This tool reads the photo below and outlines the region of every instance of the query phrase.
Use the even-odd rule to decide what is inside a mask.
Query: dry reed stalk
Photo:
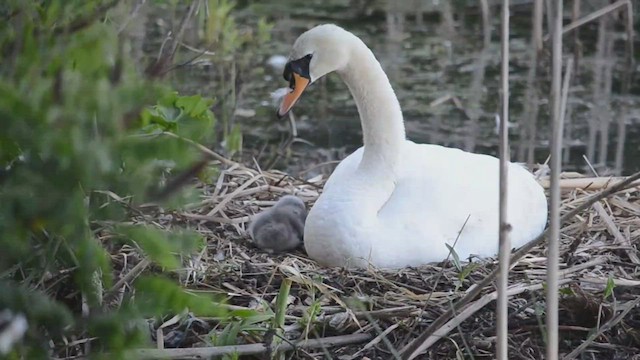
[[[562,29],[563,34],[571,31],[602,16],[609,14],[615,11],[619,8],[625,6],[627,7],[627,12],[632,15],[632,4],[630,0],[620,0],[607,6],[606,6],[594,12],[589,14],[582,18],[569,24]]]
[[[533,46],[530,47],[529,62],[529,67],[527,77],[527,85],[524,113],[526,124],[521,128],[526,129],[526,141],[521,140],[519,155],[520,161],[526,161],[529,166],[533,166],[535,159],[535,154],[537,130],[537,123],[539,107],[539,98],[536,85],[535,87],[538,62],[538,57],[539,53],[542,49],[542,32],[543,10],[543,0],[534,0],[534,9],[532,23],[532,31],[531,42]]]
[[[535,46],[535,50],[539,53],[543,48],[543,36],[542,38],[543,30],[543,23],[542,19],[544,10],[544,5],[543,0],[534,0],[533,24],[532,25],[533,29],[532,34],[533,32],[532,41]]]
[[[572,107],[570,102],[563,100],[567,108],[561,112],[565,115],[564,138],[564,146],[566,150],[563,154],[563,163],[569,163],[573,137],[574,124],[572,120]],[[575,73],[578,74],[579,65],[582,52],[582,44],[579,37],[579,29],[576,29],[573,33],[573,64],[572,69],[575,69]],[[572,21],[576,21],[580,17],[581,0],[574,0],[572,8]],[[570,85],[573,79],[569,76],[569,83]]]
[[[574,64],[575,68],[578,69],[580,64],[580,61],[582,53],[582,43],[579,37],[579,27],[573,31],[573,39],[574,51],[573,56]],[[573,2],[571,23],[577,22],[580,17],[581,11],[582,0],[574,0]],[[576,70],[576,74],[579,72]]]
[[[499,274],[497,284],[498,291],[497,302],[497,359],[508,360],[508,300],[507,293],[509,274],[509,257],[511,252],[510,239],[510,225],[508,221],[508,212],[507,203],[509,152],[508,133],[509,111],[509,0],[503,0],[502,5],[501,28],[501,105],[499,137]]]
[[[624,14],[626,20],[625,25],[627,35],[626,50],[627,58],[624,71],[622,75],[621,93],[623,96],[628,95],[630,88],[633,74],[634,60],[634,51],[633,47],[634,43],[633,16],[632,5],[629,3]],[[622,173],[626,135],[626,119],[628,112],[628,103],[624,98],[619,108],[617,132],[618,139],[617,139],[615,159],[615,170],[618,175]]]
[[[623,99],[619,107],[617,123],[617,136],[614,168],[616,174],[621,175],[623,171],[625,145],[626,141],[626,122],[628,114],[628,105],[626,99]],[[627,95],[631,76],[631,72],[626,70],[626,74],[623,77],[622,95]]]
[[[611,16],[604,16],[601,20],[604,24],[604,51],[602,69],[603,67],[601,96],[597,101],[596,106],[601,106],[600,113],[601,117],[599,122],[600,130],[600,138],[598,155],[598,159],[597,163],[600,165],[601,169],[605,169],[608,157],[610,124],[612,120],[611,95],[613,76],[613,69],[615,58],[613,51],[613,40]]]
[[[252,355],[273,352],[289,351],[298,348],[305,349],[323,347],[330,347],[351,344],[361,343],[369,340],[373,337],[368,334],[361,333],[359,334],[353,334],[298,341],[294,343],[289,343],[285,342],[273,349],[266,344],[261,343],[253,344],[212,347],[188,348],[166,349],[141,349],[130,351],[125,358],[146,359],[154,359],[161,358],[165,359],[200,358],[209,358],[235,354],[242,355]]]
[[[598,190],[605,189],[618,183],[625,180],[625,177],[585,177],[583,178],[560,179],[559,184],[560,188],[564,190],[572,190],[576,189],[587,190]],[[539,182],[543,187],[548,188],[550,187],[549,179],[540,179]],[[634,186],[640,186],[640,182],[636,182],[631,185]]]
[[[490,8],[487,0],[480,0],[480,6],[482,14],[482,25],[483,37],[482,48],[474,65],[471,83],[469,87],[469,92],[467,106],[463,111],[467,117],[469,121],[466,127],[466,133],[464,137],[464,150],[473,152],[477,144],[477,136],[479,129],[479,121],[481,114],[481,102],[484,94],[483,89],[485,81],[486,68],[490,54],[491,37],[492,25],[490,19]]]
[[[573,58],[568,58],[567,61],[564,78],[561,91],[560,108],[559,113],[562,118],[562,125],[561,132],[563,132],[565,127],[565,119],[567,115],[569,90],[572,78],[573,62]],[[560,167],[562,167],[562,160],[563,158],[561,153]],[[566,152],[568,153],[570,149],[567,146]],[[564,147],[561,143],[561,152]],[[565,136],[561,134],[561,140]]]
[[[604,164],[602,160],[606,158],[608,125],[610,115],[607,108],[609,105],[610,83],[607,79],[610,72],[606,70],[609,66],[606,62],[610,40],[608,28],[608,14],[599,19],[598,30],[598,36],[596,46],[596,53],[594,58],[593,71],[592,97],[594,105],[588,123],[587,159],[591,162],[595,162],[598,170],[600,165]],[[598,137],[600,140],[600,151],[598,154],[598,161],[596,161],[596,148]]]
[[[559,343],[558,317],[559,303],[559,281],[558,277],[559,267],[560,221],[560,190],[559,183],[562,159],[561,155],[562,149],[562,135],[564,115],[561,111],[562,107],[561,101],[562,65],[562,36],[563,0],[556,0],[555,7],[547,9],[553,16],[552,41],[552,118],[550,181],[550,217],[547,268],[546,315],[546,327],[547,333],[546,352],[548,360],[558,359]]]

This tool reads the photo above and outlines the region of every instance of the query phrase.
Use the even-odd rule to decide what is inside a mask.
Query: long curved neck
[[[364,152],[362,161],[360,165],[360,170],[371,171],[381,170],[393,173],[398,165],[402,143],[405,139],[405,132],[402,112],[396,96],[387,76],[371,51],[362,41],[354,36],[351,46],[351,55],[347,66],[338,72],[346,83],[356,103],[359,112],[363,134]]]

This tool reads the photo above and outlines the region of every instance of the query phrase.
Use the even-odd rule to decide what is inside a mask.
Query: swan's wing
[[[378,215],[387,219],[386,223],[399,223],[403,227],[395,229],[396,233],[402,233],[405,228],[407,234],[421,233],[426,237],[439,236],[441,240],[451,243],[458,237],[459,231],[463,229],[462,235],[472,233],[475,244],[467,244],[472,248],[479,249],[478,242],[485,244],[487,254],[493,253],[497,247],[499,199],[499,161],[491,156],[470,153],[435,145],[414,144],[408,141],[405,145],[402,165],[399,170],[396,187],[391,197]],[[521,246],[542,230],[546,221],[546,199],[540,187],[527,170],[516,164],[510,164],[509,169],[508,220],[513,226],[513,246]],[[463,253],[465,248],[464,235],[458,245]]]

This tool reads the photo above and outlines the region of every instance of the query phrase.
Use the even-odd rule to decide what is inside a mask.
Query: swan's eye
[[[286,81],[291,81],[292,75],[292,69],[291,62],[287,62],[284,68],[283,76]]]
[[[301,58],[290,62],[292,71],[296,73],[305,78],[310,79],[310,62],[312,58],[312,54],[309,54]]]
[[[289,61],[285,66],[283,73],[283,76],[286,81],[290,82],[291,87],[293,88],[293,79],[292,75],[294,72],[305,78],[310,79],[310,62],[313,54],[309,54],[305,56],[296,60]]]

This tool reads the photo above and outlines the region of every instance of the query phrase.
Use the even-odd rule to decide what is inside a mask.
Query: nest
[[[372,268],[359,270],[322,267],[307,257],[302,249],[282,255],[270,255],[252,245],[246,230],[251,216],[274,204],[284,194],[298,195],[310,207],[321,192],[324,179],[321,175],[305,182],[278,171],[262,172],[220,158],[221,173],[213,185],[199,184],[203,199],[182,211],[164,215],[169,218],[155,222],[159,227],[180,225],[195,229],[208,239],[206,249],[188,260],[185,270],[177,277],[186,288],[224,294],[231,310],[253,310],[263,317],[235,318],[237,329],[225,344],[219,340],[230,333],[229,319],[197,318],[187,314],[179,320],[154,323],[154,334],[160,350],[137,353],[139,357],[167,356],[177,358],[193,358],[235,353],[255,358],[267,358],[277,345],[290,350],[288,358],[397,359],[402,349],[427,330],[433,333],[423,343],[427,347],[418,359],[494,358],[496,343],[495,282],[488,283],[476,297],[436,328],[429,326],[474,288],[497,267],[496,259],[462,263],[452,259],[441,263],[390,271]],[[640,263],[636,247],[640,237],[640,193],[637,186],[614,193],[563,222],[561,227],[560,324],[560,352],[568,358],[629,359],[640,353],[640,282],[637,275]],[[545,357],[545,287],[547,264],[546,241],[531,250],[513,266],[509,276],[509,359],[537,359]],[[593,194],[611,185],[611,179],[564,179],[561,214],[582,205]],[[287,284],[291,285],[286,302],[276,306],[278,295]],[[277,330],[273,325],[273,312],[284,315],[284,326]],[[120,268],[123,279],[137,267],[134,261]]]

